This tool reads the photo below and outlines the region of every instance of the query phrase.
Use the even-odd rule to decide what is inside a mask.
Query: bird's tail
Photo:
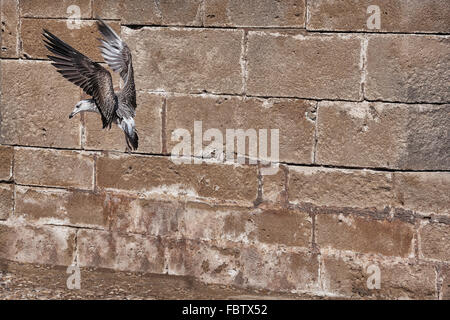
[[[135,128],[133,128],[133,129],[130,133],[127,129],[125,132],[126,141],[128,146],[131,150],[137,150],[138,148],[138,142],[139,140],[137,132]]]
[[[138,142],[139,138],[138,137],[137,130],[135,127],[134,119],[131,117],[127,118],[125,117],[120,120],[120,126],[124,132],[128,150],[137,150],[138,146]]]

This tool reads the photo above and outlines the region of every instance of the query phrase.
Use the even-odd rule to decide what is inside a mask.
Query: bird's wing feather
[[[102,35],[104,39],[98,39],[102,42],[100,47],[102,55],[105,61],[115,72],[119,72],[121,77],[125,83],[126,81],[127,83],[128,73],[131,66],[131,53],[126,43],[121,40],[121,39],[113,29],[103,22],[105,21],[98,18],[97,23],[98,29]]]
[[[111,75],[106,69],[99,64],[93,61],[48,31],[44,29],[43,35],[46,48],[55,56],[48,56],[52,63],[57,69],[57,71],[70,81],[83,89],[85,93],[93,97],[100,112],[104,128],[111,125],[114,117],[114,114],[117,109],[117,98],[114,92]]]

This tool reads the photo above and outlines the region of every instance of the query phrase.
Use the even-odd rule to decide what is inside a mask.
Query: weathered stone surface
[[[75,230],[70,228],[62,227],[39,227],[20,225],[10,225],[6,223],[0,223],[0,242],[2,245],[0,248],[0,258],[19,262],[58,265],[70,265],[74,259],[73,255],[75,236]]]
[[[161,24],[166,25],[175,25],[200,26],[202,23],[202,0],[186,0],[184,1],[170,0],[168,1],[162,1],[158,2],[157,14],[161,16]],[[126,22],[130,22],[130,24],[134,24],[135,19],[141,19],[143,15],[139,14],[139,15],[130,16],[125,19]],[[140,1],[137,2],[141,3]]]
[[[135,122],[139,137],[139,147],[137,152],[153,153],[157,154],[162,152],[162,138],[161,134],[162,128],[162,120],[161,111],[164,99],[162,96],[149,94],[148,93],[138,92],[137,97],[137,105]],[[124,133],[118,126],[114,125],[111,130],[103,130],[99,114],[88,113],[84,116],[86,125],[85,130],[86,141],[85,146],[86,149],[101,150],[109,150],[124,151],[126,147]]]
[[[356,100],[360,98],[360,84],[361,80],[360,63],[360,52],[361,42],[358,38],[338,35],[326,36],[319,35],[315,36],[292,35],[255,31],[250,31],[248,35],[248,51],[247,55],[248,71],[247,94],[263,96],[282,96],[308,98]]]
[[[13,164],[14,150],[12,147],[2,146],[0,146],[0,181],[9,181],[12,177],[12,170]]]
[[[409,169],[450,169],[450,155],[448,130],[450,110],[448,105],[437,106],[431,105],[406,105],[377,103],[325,102],[320,102],[318,114],[318,140],[316,158],[318,164],[370,167],[379,167]]]
[[[251,209],[247,208],[234,207],[230,206],[216,206],[202,203],[188,202],[184,211],[179,214],[179,228],[181,236],[186,239],[194,240],[227,240],[236,242],[241,241],[249,241],[249,235],[255,227],[252,220]]]
[[[289,182],[288,186],[289,200],[292,203],[312,203],[321,206],[354,207],[359,208],[374,208],[382,209],[393,204],[394,195],[393,197],[392,173],[378,172],[367,170],[345,170],[321,168],[301,167],[290,167],[289,169]]]
[[[46,62],[2,60],[1,64],[2,68],[2,97],[0,111],[2,118],[2,124],[0,130],[0,142],[10,144],[73,148],[80,147],[80,123],[76,121],[70,121],[66,119],[80,98],[79,88],[67,81],[55,71],[53,66]]]
[[[450,125],[450,104],[437,106],[431,105],[409,106],[408,121],[405,126],[407,151],[403,157],[399,160],[399,167],[417,170],[450,170],[450,137],[448,129]]]
[[[242,0],[205,0],[205,26],[260,26],[267,27],[271,26],[276,27],[294,27],[303,28],[305,25],[305,0],[290,0],[286,1],[260,0],[240,1]]]
[[[420,249],[421,253],[425,258],[429,258],[449,262],[450,260],[450,226],[445,224],[434,223],[430,223],[423,226],[420,230]]]
[[[182,277],[178,276],[151,274],[147,273],[109,270],[102,268],[80,268],[81,276],[81,290],[68,290],[67,285],[68,276],[66,267],[19,263],[10,261],[0,260],[0,269],[2,273],[2,283],[6,288],[0,292],[0,300],[18,300],[22,299],[33,300],[131,300],[237,300],[256,300],[261,299],[265,300],[308,299],[320,299],[321,297],[314,294],[302,293],[298,294],[270,292],[266,290],[261,291],[217,284],[205,284],[189,276]],[[179,309],[174,308],[165,311],[165,315],[179,315]]]
[[[42,224],[51,224],[72,225],[84,227],[107,228],[109,223],[109,216],[108,203],[113,200],[102,194],[93,194],[89,192],[39,188],[33,188],[18,186],[16,188],[15,211],[15,216],[19,216],[24,218],[31,223]]]
[[[257,246],[225,243],[217,245],[205,242],[186,240],[173,240],[168,243],[168,256],[167,265],[169,274],[194,276],[208,283],[232,284],[237,286],[264,289],[270,289],[276,291],[309,290],[318,289],[318,261],[316,256],[308,252],[292,252],[277,248],[264,248]]]
[[[432,213],[442,215],[450,215],[450,210],[449,206],[450,200],[450,173],[446,172],[394,172],[394,187],[398,206],[402,206],[406,209],[426,214]]]
[[[180,128],[187,129],[191,134],[192,142],[194,138],[194,121],[202,121],[202,129],[201,138],[208,129],[218,129],[222,133],[224,148],[226,152],[226,129],[254,130],[259,139],[261,135],[259,130],[267,130],[267,152],[269,156],[276,147],[271,144],[271,130],[279,129],[279,160],[284,162],[297,163],[311,163],[313,156],[315,123],[309,117],[309,113],[315,110],[315,102],[311,101],[288,99],[265,99],[212,96],[184,96],[176,95],[167,98],[167,127],[168,153],[179,141],[172,138],[173,132]],[[246,139],[246,155],[249,155],[249,139]],[[258,158],[266,158],[265,156],[261,157],[261,145],[257,141],[259,150]],[[203,141],[203,148],[207,147],[212,141]],[[236,144],[234,151],[238,152]]]
[[[108,157],[102,156],[97,159],[97,184],[99,188],[127,190],[134,192],[159,195],[160,196],[196,198],[221,201],[228,201],[246,204],[252,203],[256,199],[257,191],[257,167],[244,165],[228,165],[207,163],[199,164],[176,164],[166,157],[152,157],[121,155],[112,155]]]
[[[18,36],[19,32],[19,0],[4,0],[0,3],[1,23],[1,39],[0,57],[5,58],[17,58],[19,54],[18,50],[19,48],[19,40]]]
[[[411,33],[424,32],[437,33],[439,32],[448,33],[450,26],[448,19],[450,12],[450,5],[448,1],[434,0],[385,0],[378,3],[368,0],[347,0],[341,1],[323,0],[308,1],[308,18],[307,29],[313,30],[354,31],[387,32],[402,32]],[[380,10],[380,29],[368,29],[367,22],[374,12],[366,13],[370,5],[378,5]]]
[[[369,297],[381,299],[436,299],[436,274],[434,266],[422,263],[388,262],[371,258],[356,258],[344,256],[338,257],[324,255],[322,265],[322,284],[324,291],[331,293],[353,298]],[[370,276],[373,275],[373,271],[366,269],[371,265],[376,265],[380,270],[380,289],[369,289],[367,283]]]
[[[22,55],[28,58],[38,59],[47,59],[47,56],[52,54],[44,45],[40,39],[44,39],[42,33],[44,28],[82,53],[94,61],[103,61],[99,47],[100,43],[97,39],[101,37],[94,20],[81,20],[79,29],[70,29],[67,25],[67,20],[45,19],[22,19],[21,29],[22,45],[23,43]],[[107,24],[116,31],[120,35],[120,23],[111,21]]]
[[[410,102],[444,103],[450,101],[450,89],[448,80],[450,76],[450,60],[448,56],[450,49],[450,38],[446,36],[395,35],[371,36],[368,41],[367,52],[367,68],[365,97],[371,100]]]
[[[55,1],[51,0],[41,0],[37,1],[33,0],[20,0],[20,4],[21,14],[23,17],[46,18],[75,18],[79,14],[81,18],[87,18],[91,17],[91,0],[65,0],[59,1],[55,6]],[[76,7],[70,7],[72,6],[77,6],[80,12],[78,12]]]
[[[165,91],[188,93],[206,91],[216,93],[242,93],[241,47],[243,40],[243,31],[239,30],[182,29],[178,28],[143,28],[138,30],[122,27],[123,40],[127,42],[134,55],[136,86],[142,90]]]
[[[292,252],[276,248],[264,248],[249,246],[242,250],[240,261],[242,275],[236,277],[235,282],[244,286],[262,289],[268,289],[276,291],[288,291],[295,292],[299,290],[305,290],[312,291],[318,289],[318,284],[319,264],[317,255],[307,252],[300,251]]]
[[[164,273],[164,249],[159,239],[151,237],[145,237],[141,235],[131,234],[127,235],[107,232],[105,231],[83,229],[78,232],[78,262],[80,266],[87,267],[111,268],[117,270],[135,271],[153,273]]]
[[[103,19],[121,19],[122,15],[126,14],[125,12],[121,12],[122,10],[121,6],[123,3],[122,1],[114,0],[93,0],[92,2],[93,16],[95,17],[97,16]],[[146,15],[147,19],[150,19],[149,15]],[[132,0],[129,0],[128,3],[132,3]]]
[[[405,129],[403,125],[408,113],[407,106],[389,105],[376,103],[326,102],[320,102],[318,113],[318,140],[316,158],[316,162],[320,164],[377,167],[396,167],[400,157],[404,154],[405,145],[404,141]]]
[[[93,0],[94,18],[96,15],[106,19],[122,19],[122,23],[128,25],[176,25],[197,26],[201,25],[202,21],[201,0],[188,0],[181,1],[175,0],[155,1],[127,0]]]
[[[287,176],[287,166],[281,165],[278,171],[275,175],[266,175],[262,176],[262,200],[281,204],[285,204],[287,196],[286,192]]]
[[[233,283],[238,273],[237,268],[240,252],[240,248],[238,244],[234,244],[230,247],[221,246],[207,242],[182,239],[169,239],[164,242],[167,249],[166,254],[166,259],[167,273],[171,275],[190,275],[195,277],[206,283],[217,283],[228,284]]]
[[[443,274],[442,278],[443,278],[441,290],[440,295],[440,299],[445,300],[450,300],[450,266],[444,266],[443,269],[442,274]]]
[[[17,148],[15,154],[15,165],[14,169],[15,175],[15,182],[19,184],[43,186],[62,187],[74,188],[91,190],[93,186],[94,161],[92,156],[84,152],[66,151],[26,148]]]
[[[14,207],[14,186],[10,184],[0,184],[0,220],[5,219],[12,215]]]
[[[386,220],[378,220],[352,215],[343,215],[319,214],[316,218],[316,242],[321,248],[330,247],[341,250],[350,250],[355,252],[380,254],[388,256],[394,256],[409,257],[413,250],[414,225],[397,220],[390,221]]]
[[[110,215],[112,220],[111,229],[120,233],[129,233],[140,234],[150,236],[177,236],[179,228],[179,219],[184,209],[184,204],[179,202],[173,202],[142,199],[138,199],[116,195],[112,195],[107,199],[110,210]]]
[[[267,209],[259,210],[235,207],[222,207],[199,203],[188,203],[185,210],[179,215],[180,221],[180,232],[183,238],[195,240],[224,240],[236,242],[266,243],[275,245],[280,244],[288,246],[309,247],[311,241],[312,227],[311,219],[306,213],[294,210],[278,209]]]
[[[252,219],[256,227],[254,231],[256,238],[259,242],[277,245],[278,244],[293,246],[309,247],[312,239],[312,221],[308,214],[302,211],[288,210],[267,209],[260,212],[255,213]]]

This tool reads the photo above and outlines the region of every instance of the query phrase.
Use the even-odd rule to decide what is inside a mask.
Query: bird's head
[[[95,103],[91,100],[83,100],[78,102],[72,112],[70,113],[69,118],[70,119],[74,117],[77,114],[84,111],[95,111]]]

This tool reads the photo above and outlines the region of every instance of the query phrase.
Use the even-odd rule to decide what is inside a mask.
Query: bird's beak
[[[69,115],[69,119],[73,118],[73,117],[75,114],[75,112],[73,112]]]

